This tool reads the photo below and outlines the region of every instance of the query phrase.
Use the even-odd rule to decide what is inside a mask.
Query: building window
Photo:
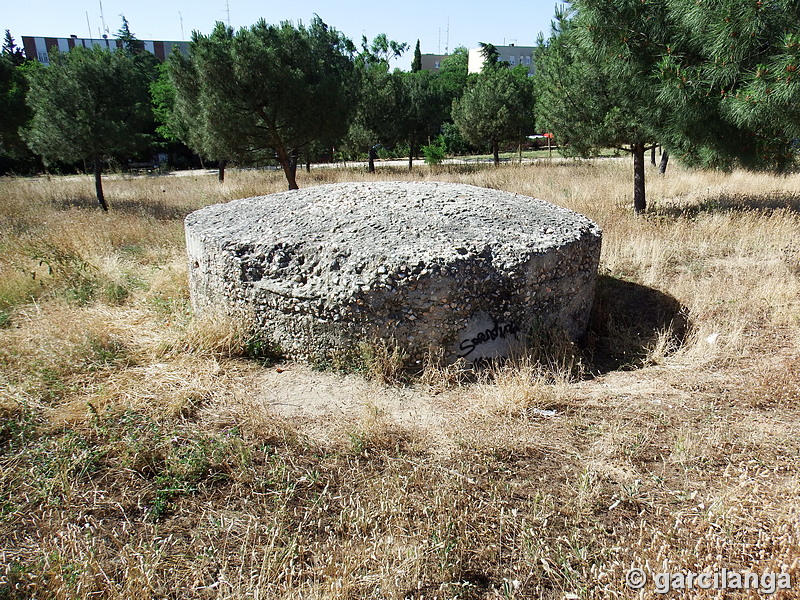
[[[530,65],[531,63],[531,58],[530,56],[526,56],[525,59],[525,63],[526,65]]]
[[[48,53],[46,52],[38,52],[37,54],[37,58],[39,62],[45,64],[49,64],[49,60]]]
[[[440,61],[435,61],[434,65],[435,65],[434,69],[440,69]]]
[[[509,62],[511,66],[515,65],[515,58],[516,57],[512,56],[510,57],[509,58]]]

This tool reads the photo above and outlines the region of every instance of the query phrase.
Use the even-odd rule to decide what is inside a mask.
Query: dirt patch
[[[693,405],[701,401],[700,392],[684,389],[669,382],[676,377],[675,368],[655,367],[638,371],[615,372],[593,379],[565,385],[544,384],[532,377],[519,377],[513,381],[488,381],[441,390],[422,384],[404,387],[387,385],[358,376],[315,371],[306,365],[291,363],[258,373],[244,386],[244,404],[251,403],[289,422],[298,432],[321,444],[337,444],[349,436],[378,428],[404,431],[423,443],[421,450],[445,458],[481,423],[489,419],[497,428],[497,419],[506,416],[518,423],[522,420],[540,425],[539,429],[551,429],[559,419],[568,419],[578,411],[595,411],[606,407],[614,410],[635,409],[644,405],[666,412],[694,410]],[[567,441],[550,438],[550,443],[558,447]]]
[[[309,367],[297,363],[272,369],[256,377],[248,394],[255,403],[268,407],[277,415],[288,420],[303,434],[321,443],[331,443],[348,433],[356,432],[381,422],[382,426],[398,427],[423,436],[430,441],[430,450],[447,454],[452,444],[447,432],[460,412],[456,393],[435,394],[420,387],[391,387],[357,376],[315,371]]]

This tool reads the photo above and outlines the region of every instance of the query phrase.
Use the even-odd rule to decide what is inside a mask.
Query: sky
[[[370,40],[383,32],[391,39],[409,44],[409,51],[394,65],[404,69],[410,68],[414,45],[419,38],[422,54],[444,54],[459,46],[474,48],[481,42],[504,45],[534,46],[541,31],[548,36],[557,0],[496,0],[492,1],[454,0],[371,0],[306,1],[244,0],[134,0],[38,0],[31,4],[24,2],[7,2],[0,13],[0,30],[9,30],[20,47],[22,36],[65,37],[73,35],[96,38],[106,32],[112,39],[121,26],[123,15],[128,19],[131,31],[141,40],[187,41],[194,30],[208,35],[219,20],[236,28],[250,26],[263,17],[269,24],[287,21],[309,23],[315,14],[329,25],[340,31],[359,45],[364,34]]]

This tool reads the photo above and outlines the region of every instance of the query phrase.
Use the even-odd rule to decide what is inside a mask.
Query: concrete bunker
[[[442,182],[379,182],[332,184],[212,205],[189,214],[185,222],[192,306],[197,313],[212,309],[249,320],[255,331],[293,358],[314,360],[382,340],[403,350],[410,363],[422,363],[430,353],[449,363],[507,356],[523,346],[534,331],[557,328],[574,340],[585,334],[593,298],[601,245],[601,228],[584,216],[537,199],[498,190]]]

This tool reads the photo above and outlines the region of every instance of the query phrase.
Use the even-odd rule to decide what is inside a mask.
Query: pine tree
[[[452,104],[452,101],[460,97],[464,92],[466,88],[468,77],[468,51],[466,47],[461,46],[456,48],[453,52],[441,61],[437,79],[447,98],[446,102],[448,106]]]
[[[140,40],[131,32],[128,21],[124,15],[122,15],[122,25],[115,35],[119,39],[123,42],[123,49],[131,56],[137,55],[145,52],[145,48],[144,43]]]
[[[678,128],[676,143],[684,161],[704,166],[725,167],[740,165],[750,168],[784,170],[790,167],[796,159],[792,141],[800,136],[800,5],[793,0],[775,0],[768,2],[743,2],[735,0],[721,0],[717,2],[689,3],[667,0],[671,15],[682,35],[664,56],[660,75],[662,80],[661,99],[679,108],[672,128]]]
[[[417,40],[414,52],[414,55],[411,66],[411,72],[415,73],[422,70],[422,60],[420,46],[420,42],[421,41]]]
[[[517,142],[534,131],[534,103],[533,82],[527,75],[527,69],[512,69],[504,68],[485,70],[477,76],[461,98],[454,103],[452,114],[454,122],[467,140],[475,144],[489,144],[492,150],[495,166],[499,166],[499,146],[501,142],[513,140]]]
[[[15,66],[12,60],[13,53],[3,52],[0,56],[0,115],[0,157],[3,169],[27,168],[32,158],[26,144],[19,134],[19,129],[27,124],[31,117],[31,112],[26,103],[26,96],[29,88],[25,72],[40,65],[31,60],[31,66]]]
[[[297,188],[296,171],[300,152],[317,142],[327,147],[345,135],[354,103],[353,68],[354,44],[316,17],[308,28],[285,22],[278,26],[268,24],[263,20],[237,32],[219,22],[209,36],[194,32],[188,60],[174,53],[170,58],[176,92],[176,104],[195,131],[185,142],[195,150],[246,163],[277,156],[291,190]]]
[[[400,110],[398,121],[400,138],[409,144],[409,170],[413,169],[413,160],[421,146],[428,143],[429,139],[440,131],[446,112],[445,97],[441,88],[438,84],[436,75],[430,71],[420,71],[416,72],[398,72],[396,76],[399,84]]]
[[[668,117],[665,110],[655,100],[657,90],[653,76],[662,38],[667,32],[665,17],[658,2],[574,0],[572,10],[557,11],[551,38],[545,43],[542,39],[537,55],[537,86],[540,92],[537,114],[543,127],[555,134],[564,152],[584,156],[604,148],[612,147],[630,153],[633,159],[633,206],[637,213],[646,210],[645,153],[661,136],[660,126]]]
[[[484,60],[482,71],[500,68],[502,66],[508,66],[499,59],[500,55],[494,44],[479,42],[480,52]]]
[[[17,47],[15,41],[10,32],[7,28],[5,31],[4,40],[2,48],[2,54],[15,66],[21,66],[26,60],[23,50]]]
[[[91,49],[76,46],[67,53],[53,53],[49,67],[32,70],[30,76],[30,91],[26,99],[34,113],[29,126],[24,135],[31,149],[48,161],[68,161],[90,160],[94,166],[95,186],[98,203],[104,211],[108,210],[102,187],[102,165],[104,160],[134,152],[146,145],[148,138],[143,133],[152,117],[147,81],[129,56],[119,51],[112,52],[98,47]]]
[[[646,208],[642,149],[649,143],[659,142],[682,162],[703,167],[728,168],[738,165],[752,168],[785,170],[797,160],[792,141],[800,135],[800,5],[794,0],[753,1],[729,0],[571,0],[572,13],[561,13],[553,37],[540,48],[537,64],[542,97],[540,115],[569,149],[584,153],[589,148],[625,144],[634,156],[634,206],[638,213]]]
[[[368,168],[371,173],[375,171],[376,146],[396,143],[400,135],[398,125],[401,118],[402,103],[400,75],[390,72],[390,61],[400,56],[407,48],[407,44],[389,40],[385,34],[380,34],[369,45],[366,37],[362,38],[362,49],[356,59],[355,78],[358,90],[356,107],[348,134],[348,142],[360,150],[368,151]]]

